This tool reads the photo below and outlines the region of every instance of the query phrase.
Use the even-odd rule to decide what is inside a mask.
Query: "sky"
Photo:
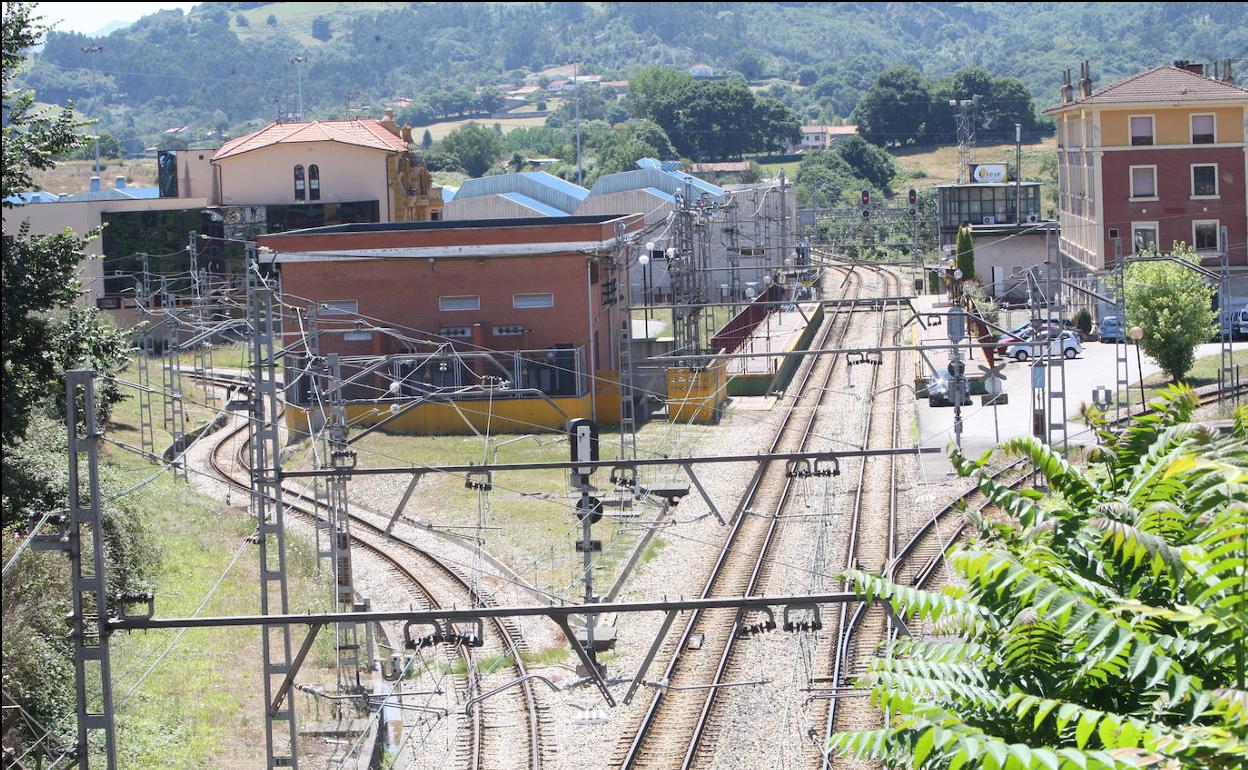
[[[133,22],[144,16],[162,9],[179,8],[185,11],[198,4],[191,2],[39,2],[36,12],[45,17],[46,23],[58,22],[55,27],[58,31],[69,32],[93,33],[113,21]]]

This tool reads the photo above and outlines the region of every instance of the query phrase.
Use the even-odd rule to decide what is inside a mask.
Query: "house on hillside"
[[[692,77],[701,79],[704,78],[711,78],[715,77],[715,70],[711,65],[701,63],[692,65],[689,69],[689,73]]]
[[[797,144],[791,145],[788,149],[789,153],[829,148],[857,134],[857,125],[836,126],[830,125],[802,125],[802,138]]]

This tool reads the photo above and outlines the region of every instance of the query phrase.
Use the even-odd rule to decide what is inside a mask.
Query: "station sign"
[[[971,178],[974,182],[981,183],[1003,182],[1007,181],[1007,167],[1003,164],[980,164],[971,166]]]

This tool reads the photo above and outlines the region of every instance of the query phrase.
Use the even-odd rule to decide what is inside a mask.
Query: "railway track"
[[[457,742],[457,766],[477,769],[522,766],[535,770],[542,766],[545,748],[541,732],[550,720],[537,698],[530,679],[493,697],[478,701],[466,717],[456,710],[457,719],[466,719],[467,738]],[[351,515],[352,542],[390,574],[396,575],[413,589],[419,603],[429,610],[450,604],[460,606],[487,605],[491,602],[477,592],[463,576],[427,551],[399,537],[390,535],[366,518]],[[454,678],[458,703],[464,703],[498,686],[528,675],[523,659],[526,646],[518,630],[507,620],[488,620],[480,647],[470,648],[463,645],[440,645],[453,668],[457,659],[463,662],[466,674]],[[241,425],[228,430],[209,454],[213,470],[229,485],[250,492],[250,481],[244,458],[247,424],[245,419]],[[322,505],[303,489],[283,483],[284,503],[288,512],[310,521],[323,520]],[[522,714],[523,736],[513,726],[518,712]],[[238,388],[238,380],[225,380],[219,383]],[[480,662],[491,661],[491,670],[482,670]],[[225,450],[232,443],[236,444],[227,458]]]
[[[689,615],[671,654],[661,688],[649,705],[629,743],[622,744],[613,763],[625,767],[689,767],[713,751],[713,715],[718,687],[732,684],[724,681],[733,656],[733,644],[740,630],[761,630],[766,626],[746,622],[730,610]],[[742,509],[753,512],[736,518],[701,596],[749,596],[765,584],[771,567],[768,556],[795,481],[780,464],[760,465],[745,493]],[[789,392],[798,394],[788,407],[769,452],[797,452],[806,450],[822,403],[840,356],[824,356],[804,361]],[[825,320],[817,346],[827,346],[832,339],[845,336],[853,314],[853,307],[838,308],[832,317]],[[846,272],[842,300],[853,289],[861,289],[861,278],[854,269],[838,268]],[[691,639],[701,639],[698,650],[689,650]]]

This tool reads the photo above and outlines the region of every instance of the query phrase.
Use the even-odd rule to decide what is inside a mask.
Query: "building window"
[[[1220,220],[1195,220],[1193,224],[1193,241],[1196,251],[1217,253],[1219,250]]]
[[[372,342],[373,338],[373,332],[369,331],[352,331],[343,333],[343,342]]]
[[[1154,145],[1154,120],[1152,115],[1145,116],[1130,116],[1131,145],[1135,146],[1144,145]]]
[[[358,314],[358,300],[340,300],[338,301],[325,301],[317,303],[317,313],[321,316],[334,316],[353,315]]]
[[[305,200],[305,174],[303,165],[296,165],[294,168],[294,193],[296,201],[301,201]]]
[[[1192,197],[1218,197],[1217,164],[1206,164],[1206,165],[1192,165]]]
[[[1157,223],[1152,222],[1148,223],[1132,223],[1132,250],[1134,254],[1143,251],[1156,251],[1158,239],[1157,234]]]
[[[526,293],[522,294],[513,294],[513,308],[520,309],[547,308],[554,307],[554,297],[553,293]]]
[[[1133,200],[1140,199],[1153,199],[1157,197],[1156,166],[1131,166],[1130,171],[1131,192],[1129,197]]]
[[[319,169],[318,165],[314,164],[309,166],[308,173],[308,179],[309,199],[313,201],[320,200],[321,196]]]
[[[463,295],[459,296],[439,296],[439,309],[442,311],[471,311],[480,309],[480,298],[476,295]]]
[[[1191,144],[1210,144],[1215,143],[1216,125],[1214,114],[1195,114],[1191,116]]]

